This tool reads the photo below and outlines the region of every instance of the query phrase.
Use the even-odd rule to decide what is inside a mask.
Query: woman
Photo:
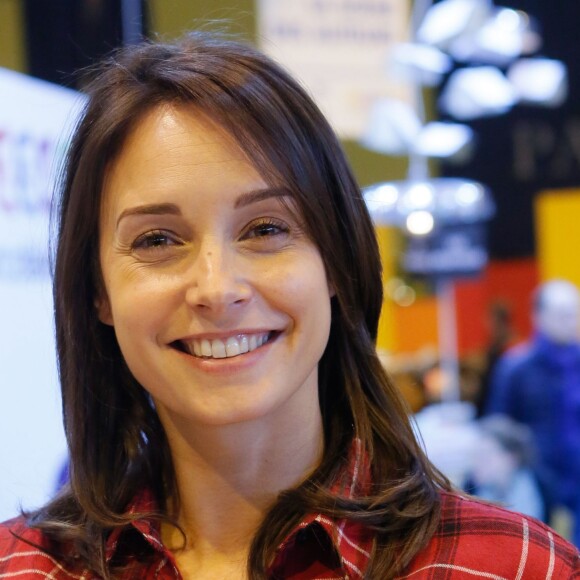
[[[379,253],[365,204],[332,131],[304,91],[277,66],[249,46],[205,34],[194,34],[172,45],[148,44],[124,50],[106,63],[88,89],[89,101],[70,148],[62,192],[54,290],[65,424],[71,455],[71,485],[43,509],[4,525],[0,534],[0,578],[35,570],[53,578],[354,578],[433,577],[442,566],[450,578],[461,577],[466,565],[484,565],[470,547],[473,528],[485,552],[502,533],[521,538],[522,526],[537,538],[524,562],[518,542],[502,570],[505,576],[526,564],[533,574],[550,566],[566,578],[578,564],[575,550],[539,525],[452,495],[446,480],[429,464],[413,436],[404,405],[382,369],[374,348],[382,297]],[[466,536],[465,517],[475,522]]]

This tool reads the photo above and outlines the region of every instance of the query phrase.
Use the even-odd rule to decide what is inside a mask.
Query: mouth
[[[275,340],[280,333],[279,331],[264,332],[249,334],[239,334],[222,338],[211,338],[213,339],[199,338],[174,341],[171,346],[182,352],[201,359],[223,359],[236,357],[254,351],[262,346]]]

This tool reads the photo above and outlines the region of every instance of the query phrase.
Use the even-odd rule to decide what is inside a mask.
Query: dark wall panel
[[[570,93],[565,104],[557,110],[518,105],[508,115],[471,122],[477,136],[476,155],[470,163],[460,166],[444,165],[444,174],[451,176],[463,176],[483,182],[491,187],[498,210],[490,225],[490,252],[493,258],[506,258],[532,256],[535,252],[535,235],[533,219],[533,200],[538,192],[546,189],[575,186],[580,186],[580,49],[580,38],[578,26],[580,19],[580,3],[576,0],[525,1],[505,0],[496,4],[524,10],[539,20],[544,41],[541,51],[536,55],[563,60],[569,69]]]
[[[72,87],[78,87],[78,79],[74,72],[92,63],[123,43],[122,6],[121,0],[24,0],[29,73],[39,78]],[[143,31],[147,33],[146,3],[142,2],[141,7]]]

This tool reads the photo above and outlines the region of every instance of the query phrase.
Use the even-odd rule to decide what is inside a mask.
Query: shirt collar
[[[344,578],[363,578],[370,559],[373,543],[373,535],[367,527],[359,523],[344,519],[335,518],[319,513],[312,513],[306,515],[282,543],[277,551],[277,556],[272,567],[285,556],[285,552],[293,545],[299,533],[310,526],[319,525],[328,535],[341,562],[341,573]],[[357,438],[352,443],[344,469],[340,472],[336,481],[331,488],[331,492],[344,498],[350,499],[366,495],[369,490],[371,483],[370,463],[361,441]]]
[[[373,538],[371,531],[362,524],[345,519],[334,518],[320,513],[307,513],[278,548],[274,564],[282,558],[287,557],[287,553],[295,543],[297,535],[306,528],[317,525],[323,529],[331,541],[340,560],[344,578],[362,578],[370,560]],[[371,484],[370,465],[360,439],[355,439],[351,446],[345,466],[330,489],[332,493],[348,499],[366,495]],[[135,519],[131,524],[132,528],[138,531],[153,549],[173,561],[173,556],[164,546],[161,540],[159,521],[146,517]],[[129,510],[129,514],[150,514],[157,512],[157,505],[150,489],[145,489],[137,495]],[[106,557],[107,563],[114,556],[125,528],[117,528],[110,535],[106,544]]]
[[[150,489],[146,488],[139,492],[130,506],[128,513],[133,516],[137,516],[144,513],[144,517],[139,517],[131,522],[130,528],[137,530],[146,541],[150,545],[156,550],[165,553],[167,552],[161,541],[160,529],[159,522],[146,515],[158,512],[157,504]],[[109,562],[113,558],[123,534],[128,528],[115,528],[107,540],[105,550],[106,561]]]

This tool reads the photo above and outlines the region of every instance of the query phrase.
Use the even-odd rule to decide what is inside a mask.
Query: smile
[[[199,338],[178,341],[174,344],[178,349],[198,358],[208,358],[221,359],[235,357],[255,350],[273,339],[278,333],[272,331],[268,332],[251,334],[240,334],[221,339],[217,338],[211,339]]]

